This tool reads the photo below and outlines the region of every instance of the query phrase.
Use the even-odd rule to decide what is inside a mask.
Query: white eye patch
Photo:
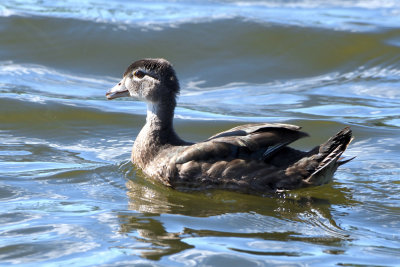
[[[127,78],[129,79],[125,79],[124,84],[126,88],[131,88],[132,83],[131,79]]]

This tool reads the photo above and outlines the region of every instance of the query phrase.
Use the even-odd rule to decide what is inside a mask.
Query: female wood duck
[[[262,194],[277,191],[324,184],[330,182],[336,169],[350,160],[340,160],[340,157],[352,139],[352,131],[346,127],[323,144],[307,152],[300,151],[287,146],[291,143],[308,135],[300,130],[299,126],[284,124],[267,123],[245,124],[217,134],[200,143],[190,143],[183,140],[174,131],[173,124],[174,110],[176,106],[176,99],[180,89],[178,79],[172,66],[166,59],[142,59],[131,64],[126,70],[121,81],[105,94],[109,100],[120,97],[130,96],[147,102],[147,113],[146,124],[141,130],[134,142],[131,159],[146,175],[176,189],[184,190],[193,189],[198,190],[214,188],[226,189],[248,193]]]

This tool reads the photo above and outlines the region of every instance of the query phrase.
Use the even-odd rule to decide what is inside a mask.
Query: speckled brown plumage
[[[249,193],[266,193],[284,189],[291,189],[314,185],[320,185],[331,181],[334,171],[342,164],[348,161],[340,161],[339,159],[352,139],[352,134],[349,128],[344,129],[332,137],[325,143],[307,152],[297,150],[289,147],[290,143],[309,135],[300,131],[300,127],[294,125],[261,123],[242,125],[217,134],[202,142],[194,144],[184,141],[178,137],[173,128],[173,117],[176,104],[176,97],[179,92],[179,84],[174,70],[169,62],[163,59],[145,59],[132,63],[125,72],[121,82],[107,93],[108,99],[130,95],[146,102],[148,106],[146,123],[136,139],[132,151],[132,162],[142,169],[146,175],[176,189],[186,190],[191,189],[199,190],[213,188],[226,189]]]

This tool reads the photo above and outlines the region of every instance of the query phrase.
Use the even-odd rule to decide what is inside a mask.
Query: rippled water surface
[[[65,1],[5,0],[0,5],[0,265],[16,264],[30,266],[250,266],[396,266],[400,261],[400,5],[398,1],[289,1],[115,1],[95,0]],[[286,122],[300,125],[312,136],[294,144],[299,148],[309,148],[325,140],[344,126],[352,126],[355,138],[345,154],[358,157],[339,169],[332,183],[319,187],[288,192],[273,196],[263,197],[220,191],[190,193],[178,192],[148,181],[129,161],[131,146],[145,119],[145,104],[126,99],[107,101],[103,95],[121,76],[127,64],[144,57],[163,57],[173,62],[181,82],[182,89],[176,114],[176,129],[185,140],[200,141],[215,133],[244,122]]]

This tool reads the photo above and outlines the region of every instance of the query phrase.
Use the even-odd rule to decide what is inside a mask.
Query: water
[[[398,1],[289,1],[129,1],[79,0],[60,1],[10,0],[0,2],[0,258],[0,265],[18,264],[22,266],[229,266],[396,266],[400,260],[400,162],[400,6]],[[309,148],[323,141],[346,125],[352,126],[356,138],[345,154],[358,158],[338,169],[333,183],[319,187],[288,192],[272,197],[261,197],[221,191],[189,193],[178,192],[150,182],[129,161],[131,146],[145,119],[145,107],[143,103],[126,99],[107,101],[104,94],[121,76],[131,61],[144,57],[163,57],[173,62],[181,82],[182,90],[176,115],[177,132],[185,139],[199,141],[227,128],[246,122],[286,122],[300,125],[312,136],[294,144],[299,148]]]

